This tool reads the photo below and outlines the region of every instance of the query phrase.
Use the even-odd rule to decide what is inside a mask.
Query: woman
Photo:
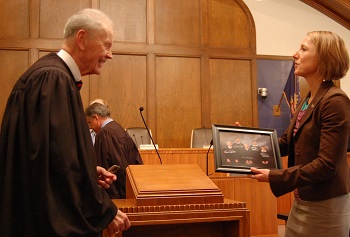
[[[279,140],[280,151],[282,156],[288,155],[288,169],[274,170],[250,168],[253,173],[250,177],[262,182],[269,182],[271,190],[277,197],[293,191],[295,197],[286,227],[285,237],[315,236],[319,237],[326,236],[348,237],[350,225],[350,171],[347,161],[347,150],[350,128],[350,102],[348,96],[339,88],[334,85],[332,81],[344,77],[349,68],[349,56],[343,40],[333,32],[316,31],[308,33],[302,42],[300,48],[293,56],[295,63],[295,75],[305,77],[310,90],[307,96],[303,99],[298,107],[289,127]]]

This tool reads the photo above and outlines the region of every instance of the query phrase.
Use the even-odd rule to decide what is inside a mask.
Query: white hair
[[[111,31],[112,34],[113,32],[113,24],[111,20],[106,14],[99,10],[95,9],[88,8],[80,11],[74,15],[69,18],[65,26],[64,31],[64,38],[66,39],[73,38],[79,30],[85,30],[88,32],[94,33],[95,32],[99,32],[105,30]]]

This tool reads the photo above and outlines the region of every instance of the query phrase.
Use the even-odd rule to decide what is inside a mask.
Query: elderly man
[[[93,9],[85,9],[69,18],[64,31],[64,42],[61,50],[57,53],[51,53],[41,58],[26,71],[15,84],[8,100],[1,127],[0,142],[0,230],[1,236],[100,236],[103,229],[107,227],[109,234],[125,230],[130,227],[130,223],[126,215],[117,209],[102,186],[107,189],[116,176],[97,166],[88,126],[86,120],[79,91],[81,76],[92,74],[99,74],[104,63],[112,57],[111,49],[113,40],[113,26],[111,21],[103,12]]]

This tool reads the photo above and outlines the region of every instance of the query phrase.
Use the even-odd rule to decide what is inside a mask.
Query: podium
[[[165,237],[163,236],[172,237],[204,237],[208,236],[215,237],[249,237],[249,211],[246,207],[245,202],[242,202],[224,199],[222,192],[198,166],[194,164],[184,164],[182,165],[130,165],[127,169],[127,174],[126,199],[115,199],[113,200],[120,210],[127,214],[132,225],[130,229],[123,232],[119,232],[118,237],[122,236],[129,237]],[[105,232],[103,236],[109,236]]]

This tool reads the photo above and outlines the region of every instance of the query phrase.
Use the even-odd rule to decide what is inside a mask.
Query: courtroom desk
[[[204,204],[167,205],[157,206],[135,206],[133,201],[125,200],[121,200],[113,199],[114,202],[120,210],[127,214],[132,226],[129,230],[119,233],[117,237],[147,237],[219,237],[249,237],[249,212],[244,202],[239,202],[231,200],[225,199],[224,203]],[[109,236],[105,232],[104,237]]]
[[[224,173],[219,173],[215,172],[214,159],[213,149],[207,150],[209,149],[197,148],[199,149],[193,148],[163,148],[158,150],[159,154],[161,158],[163,164],[196,164],[202,169],[204,173],[207,173],[207,153],[208,155],[208,161],[209,166],[208,169],[208,173],[212,176],[217,176],[224,177],[228,175]],[[153,148],[152,150],[139,150],[143,161],[147,165],[151,165],[160,164],[160,162],[156,152]]]
[[[252,179],[243,177],[212,177],[211,179],[217,186],[221,191],[225,198],[241,201],[244,201],[250,211],[250,236],[251,236],[278,237],[277,209],[277,198],[273,195],[271,191],[268,183],[262,183]]]
[[[216,184],[223,194],[225,198],[245,202],[250,212],[250,236],[278,237],[277,210],[277,200],[273,195],[267,183],[259,183],[258,181],[247,178],[244,175],[240,177],[230,177],[230,174],[215,172],[215,167],[213,149],[211,149],[208,154],[209,164],[209,172],[211,180]],[[163,164],[196,164],[206,173],[207,153],[208,149],[175,148],[174,148],[166,148],[158,150]],[[145,165],[149,165],[160,164],[159,159],[155,150],[140,150],[141,156]]]

